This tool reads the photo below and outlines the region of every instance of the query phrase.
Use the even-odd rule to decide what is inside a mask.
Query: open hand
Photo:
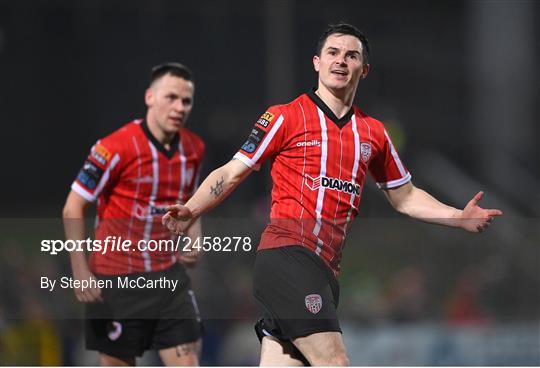
[[[176,204],[168,207],[167,210],[168,211],[162,218],[162,224],[166,227],[172,232],[178,235],[184,234],[187,229],[190,225],[193,219],[193,215],[188,207],[180,204]]]
[[[94,275],[86,268],[82,269],[75,269],[73,273],[74,280],[82,281],[86,280],[90,285],[89,287],[83,288],[82,287],[74,288],[74,290],[77,300],[84,303],[94,303],[103,302],[101,295],[101,288],[91,286],[96,279]]]
[[[461,213],[461,227],[469,232],[480,233],[490,226],[494,220],[494,218],[503,214],[499,209],[486,209],[482,208],[478,205],[484,194],[484,192],[480,191],[471,199]]]

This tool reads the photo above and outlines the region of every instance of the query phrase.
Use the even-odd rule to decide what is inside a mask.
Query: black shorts
[[[258,251],[255,262],[253,289],[254,295],[263,313],[263,317],[257,324],[255,328],[259,339],[267,335],[273,336],[281,340],[289,340],[319,332],[335,331],[341,332],[337,314],[337,309],[339,301],[339,285],[330,268],[313,252],[301,246],[289,246]]]
[[[95,350],[119,358],[129,358],[143,355],[145,350],[154,349],[158,350],[196,341],[202,336],[202,325],[193,291],[190,288],[190,280],[183,266],[177,264],[164,271],[131,274],[120,278],[128,277],[129,280],[136,280],[142,276],[146,280],[159,280],[165,278],[171,280],[178,280],[177,287],[173,292],[170,288],[117,288],[118,277],[96,276],[101,280],[111,280],[114,288],[102,288],[103,303],[87,304],[85,326],[86,348],[90,350]]]

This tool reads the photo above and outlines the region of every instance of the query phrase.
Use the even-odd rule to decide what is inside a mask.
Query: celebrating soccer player
[[[173,206],[162,220],[171,231],[182,233],[200,216],[221,202],[252,170],[256,170],[265,160],[270,159],[273,184],[270,222],[262,235],[256,256],[253,287],[255,297],[263,312],[263,317],[255,326],[261,342],[261,365],[348,365],[348,359],[336,313],[339,295],[339,286],[336,278],[339,274],[342,247],[351,223],[357,214],[363,186],[369,171],[394,208],[401,213],[424,221],[462,228],[471,232],[482,232],[502,211],[478,207],[483,192],[479,193],[461,210],[445,205],[412,184],[410,174],[401,160],[382,123],[366,114],[353,103],[359,81],[368,76],[370,48],[366,37],[354,26],[344,23],[330,26],[320,38],[313,61],[314,68],[318,75],[318,86],[289,103],[270,107],[255,123],[247,140],[231,161],[212,172],[186,204]]]

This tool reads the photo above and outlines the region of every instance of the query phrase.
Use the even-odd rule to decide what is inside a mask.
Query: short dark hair
[[[185,79],[187,81],[193,81],[193,77],[192,73],[189,68],[184,65],[180,63],[174,62],[168,62],[161,64],[157,65],[152,68],[150,78],[150,85],[165,75],[170,74],[177,77]]]
[[[369,43],[366,37],[359,29],[352,25],[344,22],[340,22],[335,24],[330,24],[324,33],[320,37],[318,42],[316,51],[316,55],[320,56],[324,45],[328,37],[333,34],[338,34],[351,35],[357,38],[361,41],[362,47],[362,56],[364,64],[369,64],[369,60],[370,48]]]

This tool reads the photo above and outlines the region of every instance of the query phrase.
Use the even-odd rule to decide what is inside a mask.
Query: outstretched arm
[[[86,211],[91,203],[72,190],[68,196],[63,211],[63,220],[66,239],[81,240],[85,238],[85,226],[84,219]],[[70,260],[73,276],[77,280],[84,280],[95,279],[95,276],[90,271],[86,257],[85,252],[72,251],[70,254]],[[85,303],[101,302],[101,288],[88,287],[90,288],[74,288],[75,294],[78,300]]]
[[[470,232],[479,233],[486,229],[492,222],[494,217],[503,215],[502,211],[495,209],[486,209],[482,208],[478,205],[484,194],[482,191],[476,194],[467,204],[463,210],[460,210],[442,203],[423,190],[416,187],[410,182],[402,186],[395,188],[384,190],[385,194],[392,205],[398,212],[423,221],[454,227],[459,227]]]
[[[219,204],[251,173],[252,169],[239,160],[233,159],[226,164],[210,173],[200,186],[196,192],[185,205],[178,205],[170,206],[167,213],[163,216],[162,221],[165,226],[171,231],[177,234],[181,234],[185,233],[192,223],[199,217]]]

